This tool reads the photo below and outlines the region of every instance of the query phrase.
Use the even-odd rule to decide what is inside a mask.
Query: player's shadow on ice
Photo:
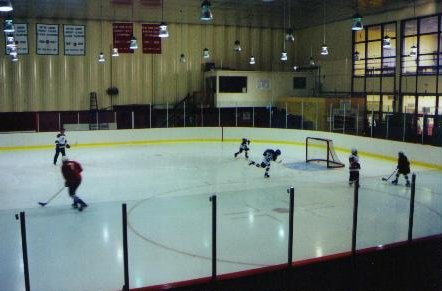
[[[296,163],[284,163],[283,165],[288,168],[291,169],[299,170],[304,171],[310,171],[314,172],[319,171],[326,171],[327,169],[326,165],[314,163],[298,162],[294,162]]]

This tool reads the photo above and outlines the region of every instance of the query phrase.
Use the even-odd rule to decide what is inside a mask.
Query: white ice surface
[[[269,180],[263,178],[264,170],[249,166],[243,155],[235,159],[232,154],[237,151],[239,143],[191,143],[83,148],[75,146],[68,151],[69,157],[80,162],[84,168],[83,181],[77,193],[90,205],[83,213],[70,208],[71,201],[66,190],[44,208],[38,206],[37,201],[45,201],[64,185],[59,166],[52,166],[53,151],[41,150],[0,152],[0,234],[0,290],[24,290],[23,268],[21,252],[20,226],[13,214],[25,210],[27,230],[31,284],[32,290],[119,290],[123,284],[123,261],[121,221],[121,203],[128,203],[130,283],[132,288],[211,276],[211,206],[209,196],[216,193],[218,206],[218,274],[226,273],[285,263],[288,232],[288,187],[295,186],[294,243],[294,261],[349,251],[351,246],[353,203],[353,188],[348,187],[348,168],[330,170],[305,163],[305,149],[300,146],[255,144],[252,140],[250,158],[260,162],[265,148],[279,148],[282,152],[282,164],[272,163]],[[398,187],[381,181],[381,177],[388,176],[396,166],[391,162],[362,156],[357,248],[363,248],[406,240],[407,235],[410,189],[405,187],[402,176]],[[414,237],[421,237],[442,233],[442,172],[413,166],[411,170],[417,174]],[[346,161],[349,153],[337,152],[342,161]]]

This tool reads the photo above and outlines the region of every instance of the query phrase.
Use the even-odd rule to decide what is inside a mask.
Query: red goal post
[[[345,167],[345,164],[340,161],[336,153],[333,145],[333,141],[330,139],[311,137],[306,137],[306,163],[313,162],[326,163],[327,168],[338,168]]]

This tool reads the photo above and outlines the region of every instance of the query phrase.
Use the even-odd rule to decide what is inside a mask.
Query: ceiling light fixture
[[[312,52],[313,51],[311,46],[311,52],[309,60],[309,65],[311,66],[315,66],[315,61],[313,57]]]
[[[13,8],[10,0],[0,0],[0,12],[8,12],[13,10]]]
[[[102,11],[103,9],[102,0],[100,0],[100,37],[101,37],[100,41],[101,51],[99,54],[98,61],[100,64],[105,63],[105,60],[103,52],[103,18]]]
[[[240,41],[238,40],[237,39],[234,43],[233,51],[234,50],[236,52],[241,52],[242,48],[241,50]]]
[[[180,63],[186,63],[187,60],[186,59],[185,55],[182,53],[180,56]]]
[[[325,25],[326,21],[326,8],[325,10],[326,5],[325,0],[323,0],[323,45],[322,43],[320,54],[323,55],[327,55],[329,54],[327,45],[326,44],[326,29]]]
[[[360,14],[356,13],[353,17],[352,26],[352,30],[357,31],[361,30],[363,29],[363,25],[362,20],[363,22],[363,18]]]
[[[112,48],[112,57],[118,57],[119,55],[118,48]]]
[[[410,48],[409,56],[413,58],[413,59],[417,59],[418,50],[415,44],[413,44]],[[413,17],[416,19],[415,1],[416,0],[413,0]]]
[[[7,48],[11,48],[17,46],[15,45],[14,36],[12,34],[8,34],[6,38],[6,46]]]
[[[280,60],[284,62],[288,60],[287,51],[286,53],[285,46],[285,36],[283,39],[283,51],[282,49]],[[286,31],[286,21],[285,23],[286,17],[286,10],[283,4],[283,31]],[[284,0],[284,4],[285,4],[285,0]]]
[[[131,38],[129,47],[131,50],[135,50],[138,49],[137,40],[135,36],[134,35],[134,2],[136,1],[132,1],[132,17],[133,29],[133,33]]]
[[[255,58],[252,54],[249,61],[250,66],[251,65],[254,65],[256,63]]]
[[[167,26],[166,22],[164,22],[164,0],[161,1],[162,9],[162,21],[159,26],[160,30],[159,31],[159,37],[161,38],[165,38],[169,37],[168,27]]]
[[[208,48],[204,48],[203,51],[203,58],[205,59],[209,59],[210,57],[209,49]]]
[[[4,21],[4,32],[7,33],[13,33],[15,31],[13,23],[13,20],[11,16],[8,16]]]
[[[201,9],[200,20],[204,21],[208,21],[213,20],[213,16],[212,12],[210,8],[211,5],[210,1],[207,0],[203,0],[201,5]]]
[[[294,30],[295,29],[291,28],[291,15],[290,2],[292,1],[289,1],[288,4],[288,27],[286,31],[285,40],[289,42],[294,42]]]

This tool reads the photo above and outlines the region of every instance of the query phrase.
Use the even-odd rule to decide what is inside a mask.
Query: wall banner
[[[85,25],[63,25],[64,41],[64,55],[76,55],[85,56]]]
[[[55,25],[49,24],[36,24],[37,42],[37,54],[42,55],[59,55],[59,42],[58,44],[59,27],[56,23]]]
[[[129,50],[130,43],[133,33],[133,23],[113,23],[113,48],[117,48],[119,53],[133,53],[134,51],[130,49]]]
[[[157,35],[159,35],[159,24],[142,24],[142,35],[143,53],[148,54],[161,54],[161,38]]]

